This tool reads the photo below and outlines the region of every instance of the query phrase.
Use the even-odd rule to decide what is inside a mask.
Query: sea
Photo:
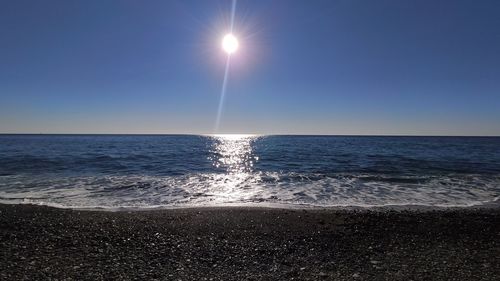
[[[424,137],[402,136],[358,136],[212,135],[0,135],[0,203],[13,204],[33,204],[82,209],[113,209],[129,208],[136,209],[247,205],[271,207],[364,207],[397,206],[464,207],[498,205],[500,201],[500,137]]]

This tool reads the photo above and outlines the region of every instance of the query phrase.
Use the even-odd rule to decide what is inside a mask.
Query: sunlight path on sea
[[[231,134],[229,135],[212,135],[213,140],[211,161],[216,168],[220,168],[225,170],[223,181],[219,181],[219,186],[213,188],[213,194],[216,198],[233,199],[242,199],[242,197],[250,195],[249,190],[245,190],[246,183],[253,180],[253,176],[252,172],[253,166],[258,157],[253,154],[252,142],[258,137],[254,135],[241,135]]]

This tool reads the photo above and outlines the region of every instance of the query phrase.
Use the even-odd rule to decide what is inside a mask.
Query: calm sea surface
[[[214,206],[249,203],[262,205],[307,206],[371,206],[394,205],[466,206],[500,203],[500,138],[474,137],[368,137],[346,136],[258,136],[236,135],[206,136],[171,135],[160,136],[112,135],[0,135],[0,203],[29,203],[65,207],[89,208]]]

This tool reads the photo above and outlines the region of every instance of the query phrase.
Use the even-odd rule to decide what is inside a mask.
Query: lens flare
[[[234,21],[236,9],[236,0],[233,0],[232,3],[231,14],[230,31],[231,32],[224,36],[222,43],[222,47],[224,51],[228,54],[226,59],[226,63],[224,75],[221,92],[216,120],[215,128],[214,132],[218,132],[219,129],[223,106],[226,89],[229,72],[231,54],[235,52],[239,48],[239,43],[236,37],[232,34],[234,26]]]

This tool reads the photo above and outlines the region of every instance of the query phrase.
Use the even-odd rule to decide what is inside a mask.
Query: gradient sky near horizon
[[[369,0],[277,1],[238,0],[233,31],[240,41],[240,49],[232,56],[219,133],[304,134],[399,134],[422,135],[500,135],[500,1]],[[154,1],[49,0],[41,1],[9,0],[0,2],[0,133],[213,133],[221,91],[226,55],[221,48],[221,39],[229,29],[231,1]]]

